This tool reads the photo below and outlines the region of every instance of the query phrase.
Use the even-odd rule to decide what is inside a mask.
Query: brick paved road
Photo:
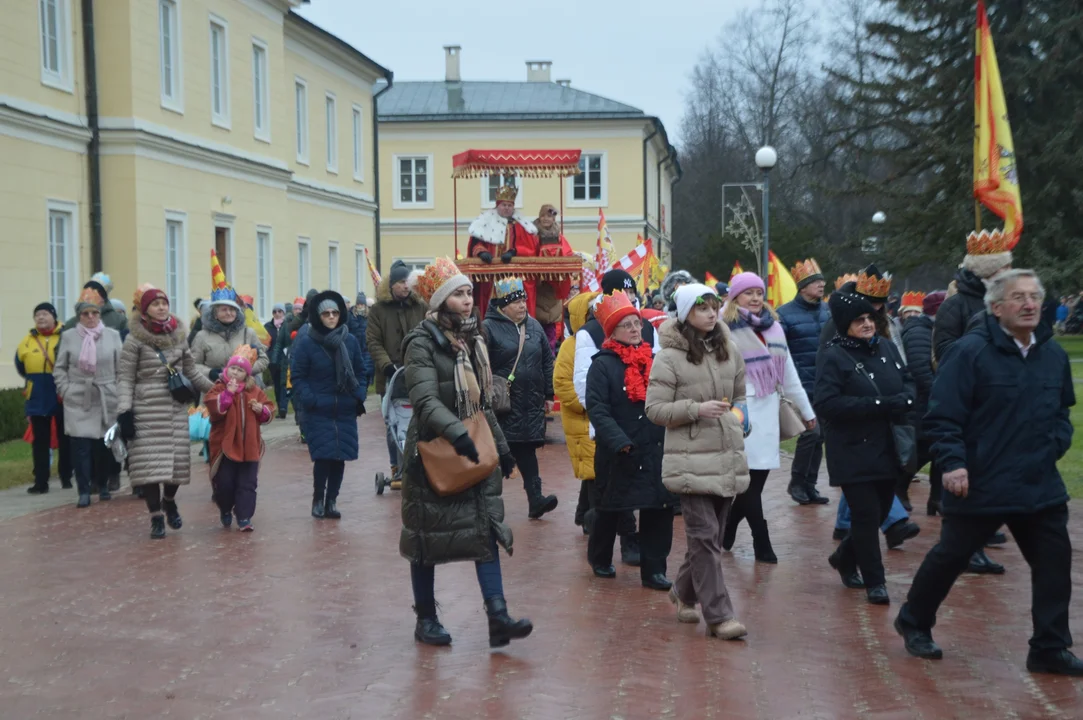
[[[522,488],[510,485],[505,492],[518,552],[502,559],[510,609],[535,621],[535,635],[499,653],[488,650],[484,612],[471,565],[438,567],[437,594],[455,644],[446,650],[415,646],[407,565],[397,554],[399,497],[373,494],[372,478],[385,452],[379,416],[362,419],[364,461],[349,465],[339,523],[311,520],[308,455],[298,443],[278,439],[265,460],[254,535],[223,532],[202,474],[180,496],[185,528],[153,543],[142,504],[127,497],[83,512],[64,506],[0,523],[0,719],[107,718],[540,718],[1083,718],[1083,682],[1029,675],[1023,667],[1029,626],[1029,584],[1024,562],[1014,546],[991,552],[1009,568],[1005,578],[964,577],[944,608],[936,634],[947,656],[937,664],[908,658],[890,624],[917,565],[936,535],[938,520],[918,517],[924,533],[901,550],[886,553],[891,609],[868,606],[861,591],[847,591],[827,565],[835,506],[798,509],[786,498],[781,474],[769,480],[767,506],[780,565],[755,565],[746,529],[723,562],[739,616],[751,631],[745,643],[704,639],[703,628],[677,624],[664,594],[640,588],[636,571],[621,567],[616,581],[594,579],[584,561],[585,539],[571,523],[576,488],[562,443],[542,451],[543,478],[561,497],[561,507],[543,522],[529,522]],[[679,520],[670,565],[674,570],[685,548]],[[916,505],[924,506],[925,484],[915,489]],[[1072,625],[1083,633],[1078,610]]]

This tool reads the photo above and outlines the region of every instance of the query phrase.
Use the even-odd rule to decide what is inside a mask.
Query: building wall
[[[59,39],[61,51],[66,60],[67,89],[61,89],[43,82],[42,67],[42,36],[39,20],[39,1],[33,1],[4,3],[3,21],[0,25],[0,97],[11,97],[69,115],[82,115],[85,111],[83,76],[83,52],[79,0],[56,0],[65,20],[67,35]]]

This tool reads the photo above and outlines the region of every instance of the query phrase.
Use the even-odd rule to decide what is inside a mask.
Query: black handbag
[[[169,391],[175,402],[182,404],[191,404],[196,400],[197,394],[192,384],[186,376],[169,364],[160,350],[156,350],[159,359],[167,370],[168,376],[167,386]]]
[[[890,422],[890,427],[894,443],[896,460],[900,471],[907,477],[911,476],[917,471],[917,445],[916,430],[913,425]],[[854,366],[869,382],[875,390],[878,396],[883,396],[878,386],[872,377],[867,371],[862,363],[858,362]]]

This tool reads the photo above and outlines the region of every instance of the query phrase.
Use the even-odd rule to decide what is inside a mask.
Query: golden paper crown
[[[611,335],[617,324],[625,317],[632,314],[638,314],[636,308],[623,290],[616,290],[612,294],[603,296],[594,309],[595,318],[600,322],[606,335]]]
[[[874,275],[866,274],[864,271],[858,275],[857,282],[856,292],[867,297],[878,298],[886,298],[890,290],[892,279],[890,273],[885,273],[879,278]]]
[[[450,279],[460,274],[459,268],[453,261],[446,257],[440,257],[425,268],[423,273],[417,277],[416,287],[417,291],[428,304],[433,296],[442,285]]]
[[[836,278],[835,283],[835,289],[838,290],[845,284],[849,282],[854,282],[855,284],[858,280],[858,275],[852,273],[848,274],[845,274]]]
[[[822,275],[820,267],[815,259],[810,258],[798,263],[791,269],[791,274],[795,283],[799,283],[806,278],[815,275]]]
[[[999,229],[991,231],[983,230],[979,233],[972,231],[967,238],[967,255],[989,255],[1009,252],[1011,250],[1010,243],[1010,238]]]
[[[514,203],[518,194],[518,188],[513,185],[504,185],[497,189],[496,194],[496,202],[510,202]]]
[[[258,352],[249,345],[245,344],[237,347],[232,354],[233,357],[241,357],[248,361],[250,367],[254,365],[258,358]]]
[[[143,295],[147,290],[156,288],[152,283],[143,283],[137,287],[133,294],[133,307],[139,308],[141,304],[141,300]]]
[[[104,305],[105,301],[95,288],[88,287],[83,289],[78,299],[78,303],[89,303],[100,306]]]
[[[923,302],[926,295],[922,292],[911,291],[903,294],[900,308],[915,308],[921,310],[923,309]]]

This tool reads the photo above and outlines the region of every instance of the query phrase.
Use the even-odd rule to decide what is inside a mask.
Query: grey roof
[[[399,122],[437,120],[517,120],[532,119],[545,120],[647,118],[642,110],[606,98],[552,82],[433,82],[429,81],[394,83],[389,91],[379,97],[378,117],[381,122]]]

